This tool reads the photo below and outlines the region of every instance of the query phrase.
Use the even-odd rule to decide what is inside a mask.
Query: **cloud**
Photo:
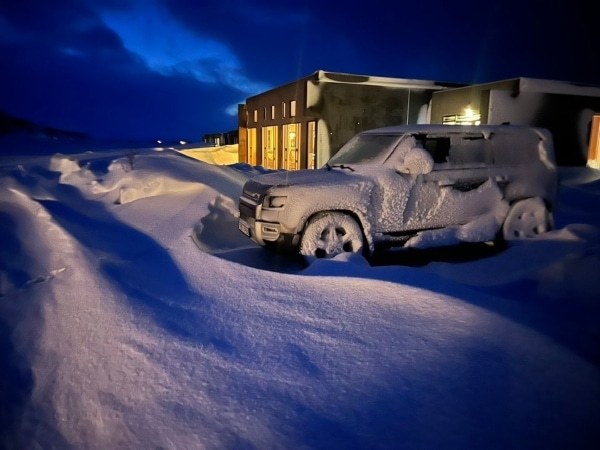
[[[144,15],[143,3],[132,0],[129,4],[104,0],[56,0],[51,4],[37,0],[24,0],[0,7],[0,59],[7,62],[0,73],[0,107],[12,115],[29,119],[45,125],[89,133],[96,137],[126,138],[173,137],[198,140],[202,133],[234,128],[236,121],[226,113],[227,106],[244,96],[239,89],[253,89],[252,81],[244,76],[233,53],[216,41],[202,40],[180,26],[167,15],[159,16],[160,9],[155,8],[153,16]],[[115,16],[115,21],[122,20],[121,26],[107,27],[103,15],[105,9]],[[136,45],[135,35],[148,39]],[[201,46],[203,51],[197,52],[195,46]],[[159,51],[151,52],[156,45]]]
[[[188,75],[203,83],[221,83],[248,95],[255,94],[268,88],[267,84],[252,80],[245,76],[238,58],[230,48],[221,42],[197,34],[175,19],[163,5],[155,0],[136,2],[131,9],[107,10],[101,12],[101,16],[107,26],[120,36],[126,49],[139,56],[151,70],[166,76],[175,75]]]

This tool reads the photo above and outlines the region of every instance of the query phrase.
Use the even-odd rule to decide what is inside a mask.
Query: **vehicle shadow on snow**
[[[136,311],[149,316],[166,331],[183,339],[191,338],[222,351],[231,352],[231,346],[226,338],[210,325],[211,307],[210,300],[203,298],[193,291],[167,250],[147,235],[121,222],[112,215],[102,203],[85,199],[76,188],[66,185],[58,185],[53,193],[58,200],[37,200],[59,225],[95,255],[98,267],[102,273],[124,293]],[[102,234],[95,234],[90,230],[99,230]],[[79,205],[84,207],[76,208],[70,205]]]
[[[444,262],[453,263],[475,261],[493,256],[503,251],[508,247],[504,242],[487,242],[485,243],[464,243],[453,246],[423,249],[403,249],[392,251],[379,252],[372,258],[370,262],[372,266],[377,266],[396,265],[417,267],[426,265],[433,262]]]

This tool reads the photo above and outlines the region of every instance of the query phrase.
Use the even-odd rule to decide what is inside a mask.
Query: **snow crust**
[[[360,255],[344,255],[304,267],[298,260],[271,253],[255,245],[237,230],[237,199],[246,180],[265,170],[243,164],[213,165],[170,151],[140,151],[132,161],[126,150],[0,161],[0,448],[207,448],[597,448],[600,444],[600,326],[598,270],[600,263],[600,215],[596,207],[600,194],[599,173],[589,168],[562,170],[555,231],[482,255],[461,245],[453,255],[431,253],[369,265]],[[449,231],[445,238],[467,240],[495,222],[496,210],[467,225]],[[491,202],[497,193],[494,184],[479,186]],[[422,233],[411,245],[424,246],[430,237]]]

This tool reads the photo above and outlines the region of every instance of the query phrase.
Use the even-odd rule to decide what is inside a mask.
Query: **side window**
[[[507,134],[503,133],[497,133],[492,135],[491,142],[492,147],[496,164],[503,166],[510,166],[533,163],[539,160],[539,144],[540,140],[538,136],[534,133]]]
[[[448,162],[450,147],[450,138],[446,137],[438,137],[421,134],[414,136],[416,140],[425,150],[429,152],[436,164],[444,163]]]
[[[450,150],[449,161],[451,165],[464,166],[481,166],[493,163],[493,157],[491,147],[488,140],[480,135],[460,135],[453,137]]]

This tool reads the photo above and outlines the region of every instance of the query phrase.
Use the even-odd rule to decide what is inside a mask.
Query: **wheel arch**
[[[553,228],[554,226],[554,211],[556,204],[556,199],[550,197],[545,195],[521,195],[523,196],[518,196],[507,199],[508,204],[509,208],[503,220],[503,224],[511,208],[521,201],[538,198],[543,202],[550,216],[552,223]]]
[[[502,236],[502,240],[506,241],[512,239],[507,236],[507,230],[513,228],[514,215],[516,211],[518,211],[519,206],[525,202],[532,201],[534,202],[539,200],[542,204],[545,211],[546,229],[545,231],[549,231],[555,228],[555,222],[553,210],[553,203],[543,196],[524,196],[522,197],[512,199],[509,203],[509,207],[504,217],[498,234]],[[517,217],[520,221],[520,216]]]
[[[374,251],[374,245],[372,236],[367,230],[369,229],[368,222],[364,216],[352,209],[338,208],[333,208],[329,209],[316,211],[306,216],[303,221],[301,226],[299,228],[299,235],[302,236],[309,222],[318,217],[333,213],[341,213],[350,216],[356,221],[360,228],[364,239],[363,248],[367,256],[372,256]]]

